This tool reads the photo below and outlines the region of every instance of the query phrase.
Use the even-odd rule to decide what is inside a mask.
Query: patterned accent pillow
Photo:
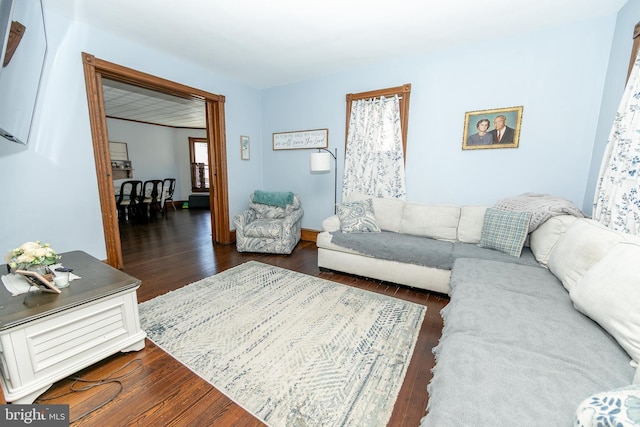
[[[640,425],[640,386],[629,386],[627,387],[605,392],[598,393],[591,396],[584,400],[578,407],[576,411],[574,426],[584,427],[609,426],[631,427]]]
[[[372,232],[379,233],[381,230],[376,222],[372,206],[372,198],[363,200],[343,203],[337,207],[337,211],[341,224],[341,231],[346,233],[359,232]]]
[[[528,229],[531,218],[531,212],[511,212],[488,208],[485,213],[479,247],[495,249],[513,256],[519,257],[528,233]]]

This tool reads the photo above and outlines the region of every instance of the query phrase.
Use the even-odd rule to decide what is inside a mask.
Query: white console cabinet
[[[144,348],[146,333],[140,329],[136,291],[140,285],[140,281],[95,259],[87,254],[78,251],[62,254],[61,262],[82,278],[73,282],[59,294],[35,292],[12,297],[5,289],[0,289],[0,378],[5,400],[12,403],[31,403],[54,383],[119,351],[137,351]]]

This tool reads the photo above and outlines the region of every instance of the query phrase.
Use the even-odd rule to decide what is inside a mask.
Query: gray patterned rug
[[[257,262],[251,261],[140,304],[139,308],[142,327],[153,342],[269,426],[385,426],[389,420],[409,363],[426,310],[424,306]]]

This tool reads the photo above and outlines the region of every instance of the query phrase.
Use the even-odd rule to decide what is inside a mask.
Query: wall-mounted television
[[[0,59],[0,136],[18,143],[27,144],[28,140],[47,47],[42,5],[40,0],[0,0],[0,40],[2,48]],[[21,29],[20,41],[9,62],[4,65],[11,28],[14,20]]]
[[[0,64],[4,63],[4,58],[6,53],[7,45],[11,24],[11,20],[13,9],[14,0],[0,0]]]

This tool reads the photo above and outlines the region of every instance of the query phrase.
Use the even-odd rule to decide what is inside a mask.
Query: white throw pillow
[[[444,205],[423,205],[412,203],[405,203],[403,216],[400,229],[400,233],[427,237],[452,242],[456,241],[458,224],[460,215],[460,208],[456,206]]]
[[[530,248],[537,261],[543,265],[547,266],[550,253],[553,248],[557,243],[560,238],[566,231],[571,224],[579,218],[571,215],[561,215],[550,218],[542,224],[534,231],[530,235]]]
[[[457,232],[457,241],[476,244],[480,242],[483,226],[484,218],[487,208],[486,206],[462,206],[460,209],[460,217]]]
[[[548,261],[548,268],[563,284],[566,289],[570,290],[581,277],[615,245],[624,240],[624,235],[608,228],[593,219],[580,218],[573,222],[551,250]]]
[[[576,308],[598,323],[614,337],[635,362],[640,362],[640,275],[637,264],[640,260],[640,246],[632,243],[618,243],[603,258],[589,269],[571,289],[570,296]]]

